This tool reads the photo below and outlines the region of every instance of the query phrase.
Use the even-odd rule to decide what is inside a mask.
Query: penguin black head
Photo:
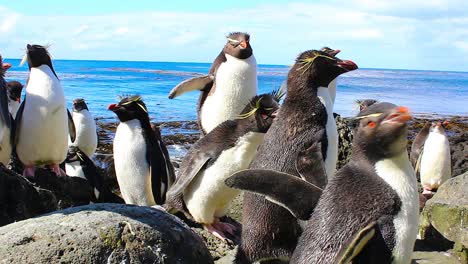
[[[23,87],[23,86],[20,82],[16,81],[10,81],[8,82],[7,83],[7,94],[10,100],[15,101],[17,101],[19,104],[21,101],[21,94]]]
[[[232,32],[234,33],[230,33],[227,37],[227,42],[223,50],[225,54],[228,54],[239,59],[246,59],[250,57],[253,53],[252,47],[250,45],[250,35],[246,33],[238,32]]]
[[[83,98],[78,98],[74,100],[73,101],[73,111],[75,112],[79,112],[83,110],[89,110],[85,101]]]
[[[33,45],[27,44],[27,47],[26,54],[21,63],[22,64],[27,60],[29,68],[30,69],[34,67],[38,67],[42,65],[48,65],[53,71],[52,60],[51,62],[51,57],[46,47],[39,45]]]
[[[279,107],[279,103],[280,98],[274,93],[267,93],[260,95],[254,96],[249,103],[244,109],[241,114],[239,118],[241,120],[246,120],[254,127],[253,129],[255,132],[266,133],[270,127],[273,121],[277,114]]]
[[[368,107],[378,102],[377,100],[373,99],[358,99],[360,100],[356,100],[357,105],[358,103],[359,111],[363,111],[364,110]]]
[[[349,60],[342,60],[329,54],[337,53],[334,51],[332,52],[327,50],[327,52],[315,50],[310,50],[302,53],[297,57],[296,62],[288,74],[288,81],[293,80],[300,83],[296,84],[303,87],[308,85],[311,81],[315,87],[327,87],[331,81],[343,73],[357,69],[358,67],[355,63]]]
[[[3,59],[1,55],[0,56],[0,76],[3,77],[4,77],[5,72],[10,68],[11,68],[11,64],[9,63],[3,63]]]
[[[357,115],[356,119],[360,120],[353,145],[358,147],[357,148],[367,154],[367,156],[371,156],[378,160],[391,157],[397,155],[406,150],[407,140],[407,122],[412,118],[409,113],[408,108],[385,102],[371,104]]]
[[[114,111],[118,117],[121,122],[125,122],[133,119],[144,120],[149,120],[147,109],[145,104],[142,100],[140,96],[129,96],[131,97],[126,97],[121,100],[118,104],[112,104],[108,106],[108,110]]]

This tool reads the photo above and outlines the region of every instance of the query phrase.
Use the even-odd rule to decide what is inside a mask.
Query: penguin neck
[[[327,111],[328,116],[329,115],[333,113],[333,103],[329,89],[326,87],[319,87],[317,92],[317,96],[318,96],[322,103],[325,107]]]

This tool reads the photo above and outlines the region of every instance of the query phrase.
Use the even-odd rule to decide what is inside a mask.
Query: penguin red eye
[[[367,124],[368,127],[371,128],[375,128],[376,127],[376,123],[373,121],[369,121]]]

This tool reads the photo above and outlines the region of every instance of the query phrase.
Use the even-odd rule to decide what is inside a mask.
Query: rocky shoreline
[[[133,219],[127,220],[112,216],[120,221],[119,242],[101,246],[93,239],[93,247],[100,252],[93,255],[95,260],[114,259],[109,263],[116,263],[126,259],[131,261],[141,259],[132,255],[143,251],[139,246],[135,249],[135,238],[147,243],[148,237],[142,238],[125,229],[126,222],[140,220],[138,214],[146,215],[145,209],[132,209],[127,212],[125,208],[102,204],[87,206],[83,210],[76,206],[88,204],[92,190],[79,180],[71,179],[54,179],[45,171],[40,171],[39,176],[31,182],[8,170],[0,168],[0,205],[2,205],[0,227],[0,239],[8,243],[11,233],[8,224],[70,207],[76,207],[77,220],[84,211],[90,212],[96,210],[131,213]],[[447,196],[440,199],[436,196],[422,214],[421,239],[416,242],[414,263],[459,263],[452,254],[458,250],[459,256],[467,257],[467,246],[463,241],[468,238],[468,218],[468,202],[458,197],[459,202],[453,205],[453,200],[447,202]],[[163,140],[171,153],[171,159],[176,169],[176,171],[183,156],[193,143],[200,139],[196,121],[173,121],[154,123],[160,128]],[[448,133],[451,146],[453,180],[461,178],[466,187],[467,176],[458,176],[468,171],[468,116],[452,116],[442,118],[449,121]],[[117,194],[118,188],[113,169],[112,150],[112,140],[118,123],[107,119],[97,119],[99,142],[94,160],[110,185]],[[206,258],[203,247],[206,247],[215,262],[228,264],[237,243],[224,243],[195,224],[185,221],[190,228],[202,238],[204,246],[197,245],[200,254]],[[353,119],[336,116],[339,138],[339,167],[345,165],[349,157],[353,135]],[[439,211],[452,212],[454,207],[462,211],[465,215],[451,217],[453,221],[462,221],[462,235],[456,237],[452,231],[448,236],[439,232],[442,228],[434,219],[440,216]],[[415,136],[427,121],[441,120],[436,116],[414,118],[409,127],[409,149]],[[242,221],[242,200],[239,196],[234,202],[228,215],[233,224]],[[141,253],[153,260],[168,259],[163,255],[153,254],[155,250],[160,250],[166,241],[151,242],[151,251]],[[75,259],[73,251],[64,251],[57,246],[51,249],[61,253],[62,257],[53,260],[67,259]],[[20,260],[14,258],[12,252],[0,246],[0,256],[7,256],[12,260]],[[178,227],[187,239],[193,239],[193,235],[182,230],[186,227]],[[462,241],[462,243],[454,243],[453,237]],[[36,221],[41,223],[40,219],[51,215],[39,217]],[[25,234],[29,242],[34,239]],[[54,254],[50,250],[43,254]],[[85,248],[76,252],[86,252]],[[163,232],[165,237],[171,236]],[[97,224],[92,228],[99,228]],[[23,251],[23,244],[19,243]],[[98,218],[97,223],[101,223]]]

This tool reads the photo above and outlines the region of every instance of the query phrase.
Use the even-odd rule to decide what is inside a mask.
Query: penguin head
[[[121,100],[118,104],[112,104],[108,106],[108,110],[113,111],[117,116],[121,122],[125,122],[133,119],[144,120],[149,120],[147,109],[145,104],[142,100],[140,96],[129,96],[131,97],[126,97]]]
[[[224,47],[223,52],[232,56],[239,59],[246,59],[250,57],[253,53],[252,47],[250,45],[250,35],[246,33],[238,32],[231,32],[227,37],[227,42]]]
[[[6,71],[10,68],[11,68],[11,64],[9,63],[3,63],[3,59],[1,55],[0,56],[0,76],[2,76],[3,77]]]
[[[89,110],[85,101],[83,98],[78,98],[74,100],[73,101],[73,111],[75,112],[79,112],[83,110]]]
[[[270,127],[273,121],[277,114],[279,107],[279,99],[275,93],[268,93],[260,95],[254,96],[249,103],[244,109],[239,117],[240,120],[244,120],[252,126],[252,130],[256,132],[262,133],[266,133]]]
[[[336,50],[334,50],[328,47],[324,47],[319,50],[328,54],[328,55],[334,57],[340,52],[342,51],[338,49]]]
[[[52,60],[51,62],[51,57],[46,47],[39,45],[33,45],[27,44],[26,54],[21,63],[22,64],[27,61],[28,63],[29,68],[38,67],[42,65],[48,65],[53,71]]]
[[[373,99],[359,99],[355,101],[359,108],[359,111],[363,111],[364,110],[368,107],[378,102],[377,100]]]
[[[20,82],[16,81],[10,81],[8,82],[7,83],[7,94],[10,100],[13,101],[17,101],[19,104],[21,101],[21,95],[23,87],[23,86]]]
[[[441,122],[433,122],[431,123],[430,132],[433,132],[445,135],[445,130],[449,124],[449,122],[448,121],[445,121]]]
[[[86,155],[76,146],[69,146],[66,159],[65,162],[68,163],[76,162],[77,161],[84,162],[84,157],[82,156]]]
[[[406,151],[407,139],[407,122],[412,119],[411,115],[409,113],[408,108],[385,102],[381,102],[370,105],[358,114],[356,118],[359,122],[355,138],[353,145],[357,147],[362,151],[378,159],[391,157],[399,154],[403,151]]]
[[[317,87],[327,87],[329,83],[341,74],[357,69],[358,67],[355,63],[349,60],[342,60],[334,56],[338,52],[325,47],[326,51],[313,50],[305,51],[298,56],[295,63],[290,71],[288,75],[288,80],[295,80],[299,86],[307,86],[311,82]]]

